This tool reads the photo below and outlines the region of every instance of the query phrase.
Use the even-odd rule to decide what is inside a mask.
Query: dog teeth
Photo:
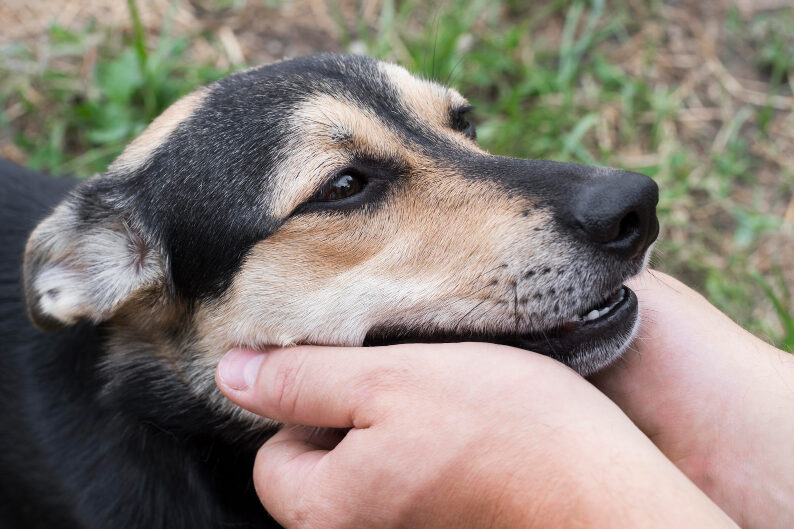
[[[597,319],[601,313],[597,310],[595,309],[591,311],[588,314],[583,317],[584,321],[589,321]]]
[[[610,306],[600,310],[594,309],[585,315],[579,318],[583,321],[591,321],[597,319],[602,316],[606,314],[610,311],[612,307]]]
[[[622,290],[618,299],[611,304],[603,308],[599,309],[594,309],[589,312],[585,315],[577,316],[574,321],[582,321],[586,322],[595,320],[607,314],[617,305],[623,300],[625,294]]]
[[[573,317],[570,321],[577,322],[587,322],[595,320],[607,314],[621,302],[625,297],[625,290],[622,288],[616,300],[606,307],[599,309],[594,309],[584,315],[578,315]]]

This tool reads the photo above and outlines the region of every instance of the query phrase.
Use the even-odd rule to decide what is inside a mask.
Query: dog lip
[[[516,347],[549,356],[569,365],[577,365],[591,355],[606,349],[617,351],[621,349],[632,332],[638,316],[638,301],[633,291],[627,287],[622,286],[601,304],[608,304],[613,297],[619,294],[621,298],[615,302],[607,313],[595,319],[586,321],[581,318],[564,322],[555,328],[524,334],[512,334],[501,332],[432,332],[428,333],[416,332],[406,329],[393,329],[385,328],[373,329],[367,334],[363,346],[391,345],[401,343],[429,343],[470,341],[494,343]]]
[[[596,349],[602,346],[619,341],[630,334],[638,315],[638,301],[635,293],[627,287],[623,286],[619,291],[621,297],[611,308],[607,313],[589,321],[579,320],[568,321],[553,330],[516,337],[514,343],[505,343],[563,360],[567,357],[581,354],[585,351]]]
[[[601,319],[607,316],[618,307],[627,295],[628,288],[622,285],[599,303],[593,305],[576,316],[572,317],[572,323],[582,323],[589,324],[597,320]]]

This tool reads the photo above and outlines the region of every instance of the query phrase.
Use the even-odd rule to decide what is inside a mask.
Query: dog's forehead
[[[396,132],[405,132],[406,128],[419,129],[441,129],[448,132],[452,124],[453,115],[469,107],[468,102],[454,89],[442,86],[434,82],[415,77],[402,67],[393,64],[381,62],[362,79],[362,72],[358,71],[358,79],[354,78],[344,86],[329,85],[313,91],[297,106],[295,114],[298,119],[322,126],[329,133],[341,139],[354,139],[353,136],[376,138],[372,125],[380,125]],[[378,74],[373,89],[363,93],[358,89],[362,83],[373,83],[374,74]],[[324,130],[320,128],[313,131],[319,133]]]
[[[335,116],[330,110],[342,108],[343,104],[386,122],[393,128],[403,130],[408,126],[450,128],[454,114],[468,107],[468,102],[455,90],[432,81],[416,77],[400,66],[360,56],[332,55],[322,55],[263,66],[223,80],[217,92],[219,96],[250,99],[252,112],[251,119],[260,119],[256,106],[263,105],[280,109],[280,119],[285,119],[297,111],[304,112],[313,106],[318,112],[314,117],[316,121],[323,121],[335,126],[355,124],[355,120],[344,119],[345,114],[337,112]],[[260,108],[268,114],[270,109]]]

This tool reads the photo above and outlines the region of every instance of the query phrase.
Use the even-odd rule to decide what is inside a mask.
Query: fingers
[[[311,485],[318,467],[328,452],[313,443],[313,432],[308,428],[291,426],[287,425],[263,445],[258,452],[254,468],[254,483],[257,494],[267,511],[279,522],[286,525],[297,519],[304,518],[311,513],[302,513],[300,500],[306,498],[306,488]]]
[[[230,400],[253,412],[285,423],[340,428],[365,428],[370,424],[374,410],[373,403],[390,384],[396,384],[401,370],[391,359],[399,355],[393,350],[391,355],[378,354],[372,349],[333,347],[294,347],[262,352],[231,350],[222,360],[216,373],[216,380],[221,390]]]
[[[272,349],[266,353],[240,349],[230,351],[221,361],[216,372],[216,381],[220,389],[230,400],[256,414],[289,424],[298,424],[335,428],[366,428],[399,409],[418,405],[450,393],[473,393],[477,387],[457,383],[471,374],[484,385],[491,371],[499,376],[503,386],[510,379],[524,379],[528,373],[543,372],[551,367],[562,369],[562,365],[546,357],[505,346],[479,343],[452,343],[448,344],[411,344],[369,348],[351,347],[305,346]],[[541,369],[539,364],[550,366]]]

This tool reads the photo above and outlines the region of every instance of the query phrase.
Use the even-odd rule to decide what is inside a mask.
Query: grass
[[[654,265],[681,277],[751,331],[789,350],[794,346],[794,307],[791,302],[794,250],[794,105],[790,105],[794,70],[794,12],[791,8],[746,16],[729,7],[711,17],[660,2],[588,1],[449,0],[434,8],[418,0],[382,0],[377,11],[329,1],[328,13],[334,29],[327,48],[359,51],[398,62],[415,73],[454,85],[475,104],[480,142],[492,153],[616,166],[642,172],[656,179],[662,190],[659,207],[663,228]],[[91,24],[78,31],[52,26],[46,39],[51,60],[37,69],[42,60],[25,42],[4,47],[1,60],[12,67],[0,71],[0,125],[14,133],[13,144],[26,164],[49,170],[87,175],[103,169],[133,136],[178,96],[231,70],[213,33],[200,25],[192,32],[175,32],[167,19],[156,32],[143,27],[131,1],[131,31],[121,35]],[[207,61],[197,61],[187,53],[199,42],[209,43]],[[244,2],[225,3],[218,10],[246,13]],[[243,25],[236,28],[239,33],[256,32]],[[280,3],[268,7],[278,13]]]
[[[56,25],[50,28],[47,37],[49,55],[54,58],[52,66],[41,71],[15,71],[10,68],[0,75],[0,100],[9,108],[18,108],[27,118],[26,127],[16,131],[15,143],[24,152],[26,165],[57,173],[73,173],[83,177],[104,170],[129,142],[176,99],[200,85],[219,78],[230,72],[208,66],[192,65],[182,59],[189,42],[188,36],[171,36],[167,19],[159,34],[150,40],[138,22],[133,33],[124,39],[93,27],[79,33]],[[36,59],[27,47],[11,45],[2,50],[5,64],[36,65]],[[90,71],[81,76],[73,71],[73,59],[83,63],[90,57]]]

